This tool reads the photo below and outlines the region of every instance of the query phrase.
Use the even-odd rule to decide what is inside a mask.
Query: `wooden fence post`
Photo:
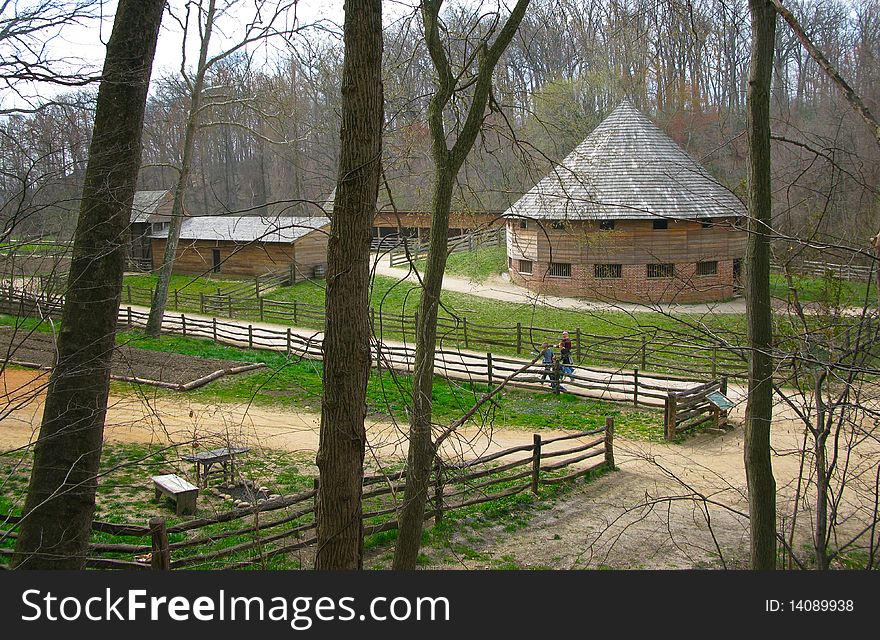
[[[298,321],[297,318],[297,311],[298,303],[296,299],[294,299],[293,302],[293,324],[296,325]]]
[[[634,369],[634,387],[633,398],[634,406],[638,407],[638,396],[639,390],[638,388],[639,384],[639,370],[636,366]]]
[[[182,334],[185,338],[187,334],[186,331],[186,319],[185,314],[182,313],[181,316]]]
[[[154,517],[149,520],[149,525],[152,541],[151,566],[151,570],[170,570],[170,553],[168,537],[165,519],[161,517]]]
[[[130,305],[128,308],[127,306],[127,321],[128,327],[130,330],[133,326],[132,315],[132,309]]]
[[[533,434],[533,451],[531,491],[536,495],[539,493],[539,480],[541,457],[541,436],[538,434]]]
[[[576,358],[579,364],[582,360],[582,354],[581,335],[581,331],[579,327],[576,327],[575,331],[576,347]]]
[[[255,277],[254,284],[255,282],[255,296],[258,297],[260,296],[260,286],[259,277]]]
[[[463,317],[463,324],[464,342],[465,348],[468,348],[468,342],[467,321],[467,317]]]
[[[228,301],[228,316],[230,319],[233,318],[233,299],[231,295],[227,295],[226,297]]]
[[[669,391],[667,398],[667,404],[665,414],[666,414],[664,434],[666,439],[670,440],[674,439],[676,434],[677,404],[677,397],[675,392]]]
[[[263,322],[264,320],[264,300],[261,296],[259,299],[259,313],[260,321]]]
[[[488,384],[492,386],[493,378],[493,365],[492,356],[491,352],[487,352],[487,374]]]
[[[726,396],[727,395],[728,387],[728,377],[725,375],[721,377],[721,381],[720,390],[722,394]]]
[[[249,348],[253,349],[253,327],[250,323],[248,326],[248,344]]]
[[[641,338],[641,368],[644,370],[646,367],[646,339],[643,335]]]
[[[179,295],[179,291],[178,289],[174,289],[174,296],[175,308],[179,308],[179,298],[178,293]]]
[[[434,505],[434,514],[435,526],[440,524],[442,522],[443,512],[443,490],[442,467],[442,462],[438,457],[435,467]]]
[[[203,292],[200,292],[200,313],[204,314],[205,312],[205,296]]]
[[[611,469],[615,468],[613,449],[614,425],[614,420],[612,416],[605,416],[605,464]]]
[[[291,329],[289,326],[286,331],[286,353],[288,357],[290,356],[291,352]]]
[[[127,295],[128,303],[131,304],[132,302],[132,297],[131,286],[132,285],[128,284],[126,285],[127,289]]]
[[[521,322],[517,322],[516,350],[518,355],[521,354],[522,340],[522,327]]]
[[[213,340],[216,345],[217,342],[217,322],[216,318],[212,317],[212,326]]]

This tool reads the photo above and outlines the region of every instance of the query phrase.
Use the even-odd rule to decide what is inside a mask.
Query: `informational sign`
[[[735,405],[726,396],[719,391],[717,391],[707,394],[706,398],[716,407],[722,410],[726,410],[730,409]]]

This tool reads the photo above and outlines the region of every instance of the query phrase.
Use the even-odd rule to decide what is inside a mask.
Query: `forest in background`
[[[744,197],[747,154],[745,103],[751,33],[745,0],[535,0],[496,70],[485,130],[458,179],[457,208],[504,210],[578,144],[622,99],[629,99],[731,189]],[[210,69],[187,201],[188,214],[318,215],[334,186],[339,150],[341,39],[324,28],[304,29],[289,38],[285,49],[268,64],[244,53],[233,54]],[[877,146],[829,80],[782,21],[777,30],[772,104],[774,187],[774,225],[783,240],[787,236],[868,251],[868,238],[878,231],[880,168]],[[7,114],[0,124],[0,214],[6,239],[51,238],[62,241],[72,236],[90,140],[95,92],[87,87],[60,96],[33,113]],[[425,107],[433,89],[432,66],[422,43],[418,12],[409,12],[385,24],[384,82],[386,110],[383,170],[398,210],[423,210],[429,207],[431,159]],[[879,1],[808,0],[789,4],[808,34],[873,110],[880,105],[880,7]],[[189,104],[189,92],[178,72],[154,77],[146,115],[140,189],[173,189]],[[474,54],[467,48],[471,9],[464,4],[447,11],[443,19],[450,34],[460,33],[461,59]]]

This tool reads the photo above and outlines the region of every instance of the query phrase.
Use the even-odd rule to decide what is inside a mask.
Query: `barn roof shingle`
[[[329,224],[329,217],[290,217],[286,216],[270,217],[248,216],[223,216],[210,216],[190,217],[183,220],[180,233],[180,240],[214,240],[244,242],[289,243]],[[152,236],[158,238],[167,238],[169,230],[165,229]]]
[[[723,186],[684,150],[628,102],[624,102],[596,127],[590,135],[544,178],[505,212],[505,216],[542,219],[597,220],[668,218],[688,219],[747,215],[743,204],[730,190]]]
[[[141,223],[154,222],[151,218],[155,213],[162,202],[165,195],[169,193],[169,190],[142,190],[135,192],[133,202],[130,218],[130,222],[135,223]]]

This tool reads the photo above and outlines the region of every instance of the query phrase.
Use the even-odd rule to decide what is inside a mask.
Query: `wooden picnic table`
[[[249,447],[231,447],[227,448],[220,448],[201,452],[183,457],[184,460],[196,463],[196,470],[199,484],[203,489],[207,487],[208,480],[208,476],[211,471],[211,467],[218,464],[221,465],[224,483],[232,482],[235,478],[235,456],[249,451]]]

